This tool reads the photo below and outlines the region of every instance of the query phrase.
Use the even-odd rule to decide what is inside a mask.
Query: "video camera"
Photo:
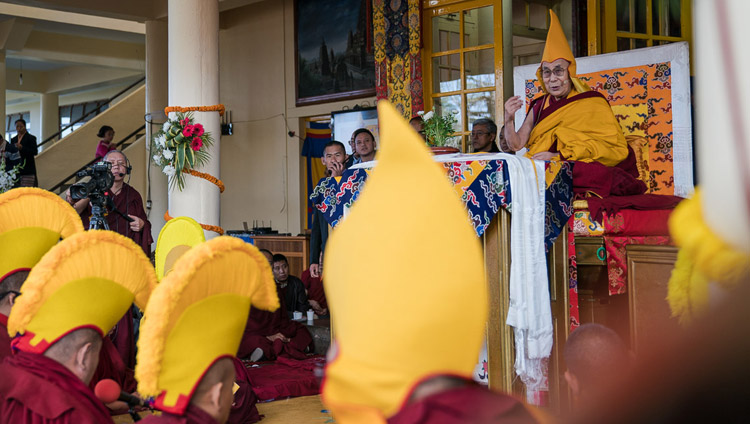
[[[73,200],[77,201],[86,198],[93,200],[97,198],[102,198],[105,194],[112,186],[114,182],[114,177],[111,172],[111,163],[101,161],[77,173],[77,177],[91,177],[88,181],[74,184],[70,188],[70,194]]]

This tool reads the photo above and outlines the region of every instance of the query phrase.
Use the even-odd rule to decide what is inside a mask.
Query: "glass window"
[[[606,7],[605,36],[605,52],[628,50],[638,48],[656,46],[678,41],[690,41],[689,34],[684,34],[683,26],[685,19],[682,14],[689,13],[689,0],[602,0]]]
[[[473,47],[483,45],[492,44],[494,39],[493,10],[493,5],[479,8],[467,10],[463,13],[464,19],[465,43],[465,47]]]
[[[494,48],[468,52],[464,54],[465,58],[466,88],[470,89],[486,87],[494,87],[495,83],[494,54]]]
[[[484,91],[486,92],[471,93],[467,94],[467,113],[469,126],[476,120],[482,118],[489,118],[495,120],[495,91]],[[472,130],[470,126],[468,130]]]
[[[459,42],[460,38],[460,32],[459,13],[451,13],[444,15],[434,17],[432,21],[433,35],[433,52],[443,52],[460,48]]]
[[[461,95],[452,95],[450,96],[438,97],[433,100],[433,111],[441,116],[445,116],[452,113],[456,113],[457,122],[454,127],[455,132],[459,132],[463,127],[461,116],[462,107],[461,106]]]

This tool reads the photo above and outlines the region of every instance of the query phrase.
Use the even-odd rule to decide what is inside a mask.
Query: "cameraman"
[[[146,216],[141,195],[131,186],[124,182],[125,176],[130,173],[128,160],[124,153],[118,150],[112,150],[104,156],[103,161],[111,163],[111,172],[114,177],[114,183],[108,191],[116,209],[129,217],[132,221],[131,223],[115,211],[109,211],[106,217],[109,229],[132,239],[141,247],[146,255],[150,258],[153,239],[151,235],[151,225]],[[91,207],[89,199],[82,199],[76,202],[72,199],[69,189],[66,193],[66,199],[76,210],[83,220],[84,226],[88,229],[91,212]]]

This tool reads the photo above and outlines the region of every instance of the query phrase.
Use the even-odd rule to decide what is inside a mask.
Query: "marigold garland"
[[[696,191],[695,196],[680,203],[670,217],[669,224],[670,233],[680,249],[677,261],[669,282],[669,291],[667,299],[674,315],[683,323],[688,323],[703,309],[708,306],[708,283],[713,280],[729,290],[750,276],[750,254],[739,250],[728,244],[707,225],[703,217],[700,192]]]
[[[183,113],[193,111],[204,112],[208,112],[215,111],[219,112],[220,116],[223,116],[225,112],[225,106],[222,104],[216,104],[218,105],[206,106],[191,106],[187,107],[175,106],[169,106],[164,108],[165,114],[169,114],[171,112],[179,112]]]
[[[225,233],[224,229],[222,227],[218,226],[199,223],[200,226],[205,230],[214,232],[219,234],[220,235],[224,235]],[[168,209],[167,211],[165,211],[164,217],[165,221],[168,221],[174,218],[169,215]]]
[[[186,169],[182,172],[186,172],[196,177],[204,179],[210,182],[215,185],[219,188],[221,193],[223,193],[225,189],[224,183],[219,179],[209,174],[200,172],[193,169]]]

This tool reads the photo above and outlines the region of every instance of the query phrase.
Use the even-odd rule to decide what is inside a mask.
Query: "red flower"
[[[202,139],[198,137],[194,137],[191,143],[191,147],[194,151],[198,151],[202,148],[203,144]]]
[[[193,125],[194,132],[193,135],[197,137],[201,137],[204,133],[204,128],[201,123],[197,123]]]
[[[188,125],[184,127],[182,132],[183,136],[188,137],[190,137],[194,135],[194,131],[195,129],[193,125]]]
[[[186,117],[180,121],[180,125],[184,127],[190,124],[190,119]]]

